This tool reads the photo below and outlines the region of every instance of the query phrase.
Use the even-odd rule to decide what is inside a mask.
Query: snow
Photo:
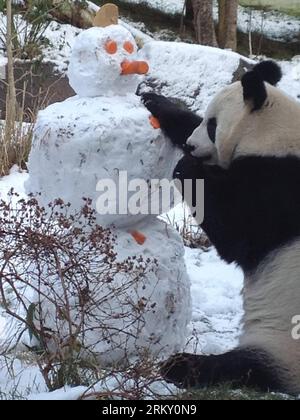
[[[271,11],[257,10],[240,6],[238,13],[238,29],[245,33],[254,32],[261,33],[269,39],[279,41],[294,42],[299,40],[300,26],[300,19],[296,17],[291,16],[275,11]]]
[[[192,338],[189,342],[188,346],[188,350],[192,352],[195,351],[201,354],[220,354],[231,349],[237,345],[241,326],[241,319],[243,311],[241,295],[240,295],[243,283],[243,275],[240,269],[233,265],[228,265],[221,261],[214,248],[207,252],[201,252],[197,249],[186,248],[186,262],[192,285],[192,309],[193,315],[190,330]],[[193,337],[193,331],[196,331],[196,336]]]
[[[26,197],[25,188],[24,189],[24,184],[27,180],[29,176],[27,171],[20,171],[18,167],[15,164],[11,170],[9,175],[4,177],[0,178],[0,200],[5,200],[7,197],[7,195],[11,189],[12,189],[17,192],[20,196],[20,198]]]
[[[6,72],[7,58],[3,56],[2,55],[0,51],[0,80],[4,80],[6,77]]]
[[[54,21],[51,21],[50,25],[46,28],[45,33],[45,38],[49,40],[49,44],[43,48],[43,61],[53,63],[57,72],[64,74],[67,70],[72,48],[74,44],[77,35],[78,35],[83,31],[71,25],[65,24],[61,24]]]
[[[138,385],[135,380],[126,380],[122,374],[116,374],[110,376],[90,387],[85,387],[79,386],[74,388],[66,387],[49,393],[43,392],[45,393],[32,394],[28,396],[28,400],[76,400],[80,399],[87,400],[91,399],[91,394],[96,393],[104,393],[104,395],[110,394],[111,396],[127,393],[137,392]],[[156,399],[156,395],[160,395],[162,397],[168,397],[174,395],[178,392],[174,386],[158,380],[154,380],[151,384],[147,385],[147,389],[139,389],[140,393],[140,399],[144,399],[151,400]],[[120,390],[120,384],[123,383],[122,390]],[[119,397],[115,398],[119,400]]]
[[[36,394],[32,394],[28,396],[28,400],[35,401],[69,401],[76,400],[80,399],[83,394],[87,391],[87,387],[77,387],[73,388],[69,387],[65,387],[64,389],[60,389],[52,392],[47,392]]]
[[[182,13],[182,12],[184,8],[185,0],[125,0],[123,1],[127,3],[140,4],[147,5],[148,7],[162,11],[167,14],[177,14]]]
[[[279,63],[282,69],[283,75],[282,79],[278,85],[278,87],[284,91],[295,99],[299,101],[300,97],[300,82],[299,84],[300,76],[300,57],[296,56],[290,62],[286,61],[280,61]]]

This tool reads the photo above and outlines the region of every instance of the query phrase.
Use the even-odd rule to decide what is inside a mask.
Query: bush
[[[34,124],[30,123],[24,124],[21,122],[16,121],[13,126],[11,136],[8,137],[5,130],[5,123],[0,123],[0,176],[7,175],[14,164],[21,168],[25,169],[30,151],[32,142],[33,130]]]
[[[143,367],[143,376],[150,372],[150,364],[155,371],[155,363],[148,354],[148,349],[136,347],[136,357],[133,366],[130,360],[132,353],[128,348],[132,349],[145,323],[144,317],[148,311],[154,309],[147,306],[147,300],[143,295],[143,285],[147,270],[155,268],[155,261],[144,261],[142,257],[130,257],[122,262],[118,260],[114,248],[116,239],[110,231],[95,224],[95,216],[89,201],[85,200],[82,210],[75,215],[71,215],[69,205],[57,200],[46,209],[40,207],[36,199],[18,200],[18,196],[11,191],[9,202],[0,201],[0,301],[13,323],[11,329],[13,333],[5,343],[6,353],[21,342],[26,342],[24,337],[28,334],[30,339],[26,346],[35,356],[49,390],[53,390],[68,385],[90,384],[95,380],[102,378],[111,354],[116,353],[118,357],[112,358],[109,376],[113,374],[115,379],[123,371],[127,382],[130,375],[137,372],[137,366]],[[156,372],[150,381],[158,379]]]
[[[48,0],[28,0],[25,8],[20,4],[13,4],[13,14],[14,12],[13,26],[14,38],[13,36],[14,55],[16,58],[23,59],[34,59],[41,58],[42,54],[42,48],[50,43],[44,35],[46,30],[50,24],[49,13],[52,8],[52,1]],[[5,26],[0,28],[0,45],[5,46],[6,44],[6,33]],[[0,0],[0,12],[6,13],[6,1]]]

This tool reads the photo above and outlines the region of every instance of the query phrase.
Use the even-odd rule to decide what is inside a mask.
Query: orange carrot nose
[[[142,75],[147,74],[149,70],[149,66],[146,62],[142,61],[131,61],[125,60],[121,65],[122,70],[121,75],[128,75],[135,74]]]

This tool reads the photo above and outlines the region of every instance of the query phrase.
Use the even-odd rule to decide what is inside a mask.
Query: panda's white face
[[[236,123],[242,120],[245,106],[243,96],[241,84],[238,82],[227,87],[218,94],[212,101],[208,107],[202,123],[194,132],[188,141],[189,145],[195,148],[193,155],[204,159],[207,164],[216,164],[225,159],[224,152],[226,155],[230,154],[230,144],[232,144],[232,151],[235,146],[232,142],[232,138],[234,133]],[[226,151],[222,150],[226,144]]]
[[[279,156],[296,155],[300,157],[300,104],[276,88],[266,83],[267,98],[261,109],[253,112],[253,101],[244,101],[243,88],[239,81],[223,89],[212,101],[208,107],[202,123],[194,132],[187,143],[194,148],[193,155],[204,160],[206,164],[216,164],[224,168],[228,168],[233,159],[243,156],[255,155],[264,156]]]

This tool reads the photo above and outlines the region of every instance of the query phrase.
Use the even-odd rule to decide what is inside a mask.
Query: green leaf
[[[40,344],[40,338],[38,332],[35,327],[34,322],[34,318],[35,312],[37,305],[33,303],[29,306],[27,313],[26,320],[27,322],[30,339],[31,341],[34,336],[38,341]]]

